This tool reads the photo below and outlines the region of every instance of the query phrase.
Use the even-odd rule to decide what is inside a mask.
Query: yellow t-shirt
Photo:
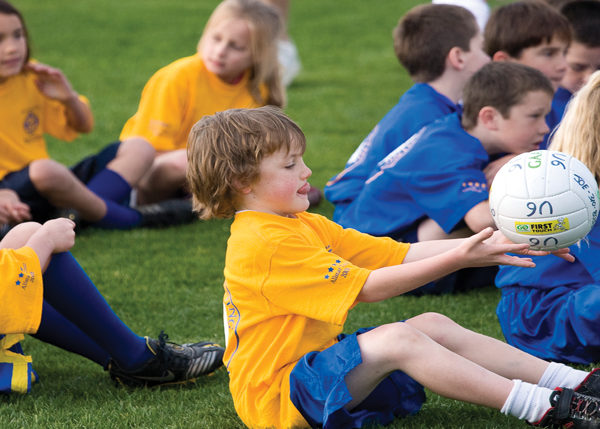
[[[371,270],[385,266],[401,264],[410,246],[387,238],[378,238],[343,228],[322,216],[308,213],[299,213],[295,219],[253,211],[236,213],[228,243],[225,266],[225,279],[224,312],[227,345],[224,358],[230,379],[230,388],[236,410],[245,424],[253,428],[282,427],[308,427],[307,423],[290,400],[289,374],[300,358],[308,352],[322,350],[334,344],[337,336],[341,333],[349,310],[353,305]]]
[[[201,57],[197,54],[176,61],[157,71],[149,80],[143,89],[137,113],[127,121],[120,135],[121,140],[137,136],[145,138],[159,151],[167,151],[186,148],[188,135],[193,125],[204,116],[233,108],[254,108],[263,106],[253,98],[248,89],[249,72],[246,73],[241,81],[235,84],[227,84],[205,68]],[[266,99],[266,87],[261,87],[261,95]]]
[[[38,329],[41,319],[43,299],[43,284],[41,268],[37,254],[29,246],[18,249],[0,249],[0,278],[2,282],[0,286],[0,392],[7,393],[12,392],[27,393],[31,385],[35,380],[35,373],[31,367],[32,357],[8,350],[23,339],[23,333],[35,333]]]
[[[0,83],[0,179],[10,172],[19,171],[35,160],[49,158],[44,137],[45,133],[66,141],[71,141],[79,134],[67,124],[66,110],[62,103],[48,98],[39,91],[35,84],[35,74],[30,72],[23,72]],[[88,102],[85,97],[80,96],[81,101]]]

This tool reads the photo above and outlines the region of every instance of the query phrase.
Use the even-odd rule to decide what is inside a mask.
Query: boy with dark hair
[[[559,88],[567,70],[565,55],[572,38],[570,24],[566,17],[550,5],[540,1],[519,1],[499,7],[493,11],[489,19],[484,32],[484,44],[485,50],[494,61],[514,61],[538,69],[550,80],[556,93]],[[546,121],[551,132],[560,121],[563,109],[549,111]],[[549,135],[546,135],[540,147],[547,148]]]
[[[305,212],[309,205],[307,194],[311,172],[301,159],[307,142],[300,128],[277,108],[265,107],[256,109],[235,109],[204,117],[192,129],[188,143],[188,177],[196,207],[204,207],[203,217],[234,217],[225,260],[224,302],[227,345],[224,358],[229,374],[231,392],[236,411],[245,424],[252,428],[292,427],[355,428],[370,424],[387,424],[396,417],[417,413],[425,399],[423,386],[447,397],[491,407],[541,426],[573,424],[577,427],[600,428],[597,374],[546,362],[513,348],[498,340],[467,330],[440,314],[426,313],[398,322],[360,330],[348,336],[341,333],[350,309],[359,302],[374,302],[394,297],[461,267],[499,264],[531,266],[527,257],[509,256],[505,252],[536,255],[524,245],[510,244],[499,231],[489,229],[464,240],[443,240],[410,245],[345,229],[320,215]]]
[[[504,153],[519,153],[536,149],[548,129],[543,117],[549,112],[553,88],[547,78],[537,70],[519,64],[494,62],[486,65],[471,78],[463,90],[464,113],[449,115],[423,128],[381,161],[367,180],[360,194],[337,221],[343,226],[378,236],[387,236],[407,242],[413,242],[466,236],[494,225],[488,202],[488,185],[484,171],[492,155]],[[464,283],[449,278],[423,289],[422,292],[450,292]],[[471,287],[493,284],[493,271],[479,279]]]
[[[334,220],[339,219],[345,209],[358,195],[371,171],[375,168],[377,163],[423,126],[460,109],[458,103],[465,83],[471,75],[490,59],[482,51],[482,37],[475,19],[469,11],[459,6],[426,4],[418,6],[409,11],[399,22],[393,33],[395,53],[401,63],[408,71],[416,84],[409,89],[367,136],[349,159],[344,170],[329,181],[325,188],[325,196],[336,205]]]

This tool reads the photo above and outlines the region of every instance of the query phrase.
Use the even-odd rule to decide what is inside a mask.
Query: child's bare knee
[[[133,137],[123,141],[120,146],[117,155],[118,157],[129,158],[134,162],[138,163],[141,162],[152,163],[156,154],[156,150],[154,148],[148,141],[140,137]]]
[[[0,243],[0,248],[19,248],[24,246],[29,238],[41,227],[41,224],[34,222],[26,222],[17,225],[12,228],[2,240]]]
[[[377,346],[381,352],[387,354],[395,360],[405,358],[407,354],[417,349],[419,344],[426,340],[426,336],[416,328],[406,323],[399,322],[380,326],[371,332],[377,333]]]
[[[421,325],[425,324],[426,325],[438,327],[452,325],[456,324],[453,320],[446,316],[442,314],[434,312],[426,312],[409,319],[409,324],[412,321],[417,321]]]
[[[40,159],[32,162],[29,167],[29,177],[38,190],[43,190],[53,188],[57,182],[64,179],[70,172],[66,167],[59,163],[50,159]]]

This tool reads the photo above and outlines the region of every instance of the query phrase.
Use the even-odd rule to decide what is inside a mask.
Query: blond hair
[[[568,104],[564,115],[558,127],[553,134],[549,149],[565,152],[583,162],[594,175],[597,181],[600,179],[600,71],[596,71],[589,80],[574,96]]]
[[[261,104],[269,104],[281,107],[285,106],[285,91],[281,79],[277,54],[277,41],[283,27],[282,18],[276,9],[258,0],[223,0],[215,9],[208,20],[198,44],[198,51],[200,52],[203,41],[208,31],[217,23],[227,19],[234,18],[246,21],[250,32],[250,45],[252,61],[251,72],[248,88],[254,99]],[[264,100],[260,90],[262,84],[266,85],[268,94]]]
[[[256,182],[259,177],[261,160],[279,150],[289,151],[299,147],[303,153],[306,145],[305,137],[300,128],[278,108],[271,105],[254,109],[232,109],[204,117],[193,126],[188,139],[187,150],[188,163],[186,176],[193,196],[194,210],[198,212],[203,219],[232,217],[235,213],[239,191],[243,188]]]

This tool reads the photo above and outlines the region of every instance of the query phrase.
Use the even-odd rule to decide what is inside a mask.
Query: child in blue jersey
[[[553,89],[547,78],[539,71],[519,64],[494,62],[487,64],[472,77],[463,90],[464,113],[449,115],[423,128],[380,162],[367,180],[360,194],[346,209],[339,220],[340,225],[378,236],[387,236],[409,242],[449,238],[468,235],[494,225],[489,209],[488,198],[488,181],[484,171],[492,155],[508,152],[519,153],[537,149],[548,128],[543,118],[549,112]],[[451,292],[457,285],[457,280],[448,280],[426,288],[422,292]],[[492,285],[493,272],[477,281],[477,286]]]
[[[565,55],[572,38],[570,24],[566,17],[553,7],[541,1],[519,1],[498,7],[493,11],[486,25],[484,33],[484,43],[487,54],[491,56],[493,61],[508,61],[517,62],[538,69],[551,81],[555,92],[558,91],[567,70]],[[564,103],[559,103],[559,99],[564,97],[562,90],[545,119],[551,132],[560,121],[564,107]],[[549,133],[544,139],[540,147],[545,150],[548,143]],[[497,164],[496,169],[504,163],[501,161]]]
[[[30,222],[18,224],[0,242],[0,393],[27,393],[37,376],[31,365],[31,357],[23,355],[20,343],[24,334],[31,334],[38,339],[83,356],[108,369],[111,377],[117,381],[130,386],[149,386],[167,383],[184,383],[200,375],[211,372],[220,366],[223,349],[214,344],[203,342],[182,346],[166,343],[166,335],[161,333],[158,340],[136,335],[115,314],[86,274],[68,251],[74,244],[74,222],[65,218],[49,220],[42,225]],[[5,205],[0,204],[0,216],[6,215]],[[0,201],[6,197],[2,193]]]
[[[574,263],[563,264],[561,260],[547,261],[539,258],[537,266],[532,271],[501,268],[495,283],[503,293],[497,308],[497,313],[504,335],[509,343],[537,356],[559,361],[586,364],[600,361],[600,313],[598,309],[600,305],[600,223],[596,223],[587,238],[571,246],[571,252],[576,258]],[[598,158],[600,143],[600,72],[595,72],[584,87],[579,90],[568,105],[564,118],[554,134],[550,149],[565,152],[581,160],[595,176],[596,180],[600,179],[600,162]]]
[[[234,109],[203,117],[192,129],[188,142],[188,178],[196,207],[203,207],[202,218],[234,217],[225,257],[224,310],[227,345],[224,359],[229,375],[229,386],[237,413],[249,428],[354,428],[391,423],[395,418],[417,413],[425,399],[424,386],[440,395],[489,407],[544,427],[564,424],[570,427],[600,428],[600,374],[577,370],[561,364],[549,363],[494,339],[464,328],[440,314],[428,313],[347,334],[342,333],[348,316],[357,303],[377,302],[396,296],[461,267],[503,263],[529,267],[528,258],[510,257],[503,252],[544,255],[527,249],[527,245],[510,244],[501,232],[489,228],[469,238],[407,244],[346,229],[320,215],[307,213],[310,170],[302,159],[307,140],[298,126],[278,109],[270,106],[253,109]],[[559,256],[572,260],[561,248]]]
[[[338,220],[349,203],[355,199],[376,164],[421,128],[441,117],[459,110],[458,104],[464,85],[470,76],[490,59],[482,51],[483,40],[475,20],[469,11],[459,6],[427,4],[415,7],[402,18],[393,32],[395,52],[399,60],[408,71],[416,84],[408,90],[368,135],[349,159],[344,170],[329,181],[325,188],[325,197],[335,204],[334,220]]]

